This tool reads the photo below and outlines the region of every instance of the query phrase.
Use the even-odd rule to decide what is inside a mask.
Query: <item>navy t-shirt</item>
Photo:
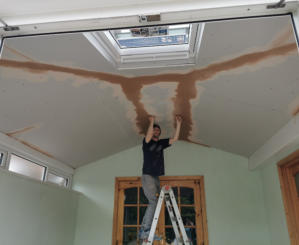
[[[163,150],[168,147],[172,145],[169,144],[169,139],[163,139],[156,141],[155,141],[151,139],[147,144],[144,137],[143,142],[143,159],[144,157],[143,168],[142,173],[154,176],[160,176],[165,174],[164,169],[164,157]]]

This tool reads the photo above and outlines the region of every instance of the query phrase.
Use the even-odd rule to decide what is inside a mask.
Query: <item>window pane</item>
[[[147,207],[143,206],[141,208],[140,206],[139,213],[139,224],[141,225],[145,212]]]
[[[298,195],[299,197],[299,171],[295,176],[295,181]]]
[[[158,26],[127,29],[111,30],[110,33],[118,44],[121,49],[130,48],[152,47],[159,46],[175,45],[188,44],[189,40],[190,24],[186,24],[184,25]]]
[[[140,204],[148,204],[148,201],[144,193],[143,188],[140,188],[140,201],[139,199]]]
[[[4,162],[3,163],[4,159],[4,153],[0,153],[0,166],[2,166]]]
[[[45,167],[41,166],[30,161],[22,158],[15,155],[11,155],[11,157],[9,165],[9,170],[13,172],[14,172],[42,181],[43,179],[44,173],[45,171]]]
[[[124,212],[124,225],[137,225],[137,207],[125,207]]]
[[[192,241],[192,245],[196,245],[197,244],[196,241],[196,229],[194,228],[185,228],[187,236],[189,239],[190,240]]]
[[[125,190],[125,204],[137,204],[137,188],[128,188],[126,189]]]
[[[165,225],[172,225],[169,214],[165,203]]]
[[[194,207],[181,207],[181,215],[185,226],[194,226],[195,224],[195,212]]]
[[[174,193],[177,204],[178,204],[178,187],[172,187],[173,193]]]
[[[165,231],[166,236],[166,240],[167,244],[178,244],[175,240],[175,234],[173,230],[173,228],[166,228]],[[191,245],[196,245],[196,230],[193,228],[185,228],[186,234],[190,241],[192,241]]]
[[[67,179],[51,173],[48,173],[47,180],[47,182],[49,182],[57,184],[61,186],[65,186],[66,188],[67,184]]]
[[[136,245],[137,235],[137,228],[131,227],[126,227],[124,228],[123,229],[123,245],[134,245],[132,244]]]
[[[165,230],[166,240],[167,244],[174,244],[173,241],[174,243],[175,235],[173,229],[174,228],[166,228]]]
[[[194,204],[194,192],[192,188],[181,187],[180,191],[181,203],[182,204]]]

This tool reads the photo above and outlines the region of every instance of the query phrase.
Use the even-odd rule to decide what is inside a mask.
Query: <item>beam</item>
[[[289,122],[274,135],[259,149],[249,158],[249,170],[253,170],[266,164],[272,162],[277,162],[291,153],[297,149],[299,149],[299,113],[292,118]]]
[[[204,0],[200,1],[196,0],[187,0],[185,1],[162,1],[158,4],[143,4],[131,6],[109,7],[98,9],[68,11],[56,13],[26,15],[18,16],[8,16],[0,18],[9,27],[19,27],[19,30],[7,31],[0,27],[0,35],[5,37],[12,36],[67,32],[73,31],[94,30],[114,28],[122,28],[127,27],[140,26],[139,15],[156,14],[161,14],[161,20],[149,23],[150,25],[202,21],[218,20],[232,18],[239,18],[259,16],[267,16],[290,13],[294,11],[298,8],[298,1],[294,0],[287,1],[284,7],[280,8],[268,8],[268,6],[278,2],[278,0],[254,0],[248,1],[232,0],[228,1]]]

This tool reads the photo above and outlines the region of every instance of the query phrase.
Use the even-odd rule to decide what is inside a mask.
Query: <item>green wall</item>
[[[266,209],[267,219],[269,226],[271,245],[286,245],[290,244],[286,221],[286,218],[283,203],[278,173],[276,162],[272,162],[274,163],[267,164],[264,168],[260,170],[263,184],[264,192],[265,205]]]
[[[211,245],[269,245],[270,241],[263,196],[262,179],[259,171],[253,172],[248,171],[248,159],[211,148],[202,147],[184,142],[178,142],[166,151],[165,157],[166,165],[166,175],[205,175],[205,185],[208,225],[209,239]],[[77,224],[74,245],[111,245],[114,196],[114,178],[118,176],[137,176],[141,174],[142,162],[142,154],[141,145],[96,162],[87,165],[76,170],[73,182],[73,188],[83,193],[79,198],[79,203],[77,215]]]
[[[72,245],[74,237],[77,205],[79,194],[73,191],[47,184],[43,184],[33,180],[10,173],[4,170],[0,170],[0,245]]]

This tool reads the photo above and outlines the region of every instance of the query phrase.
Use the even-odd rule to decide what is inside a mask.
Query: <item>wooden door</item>
[[[116,178],[115,193],[114,220],[112,245],[129,245],[137,243],[137,235],[148,203],[142,189],[140,177]],[[208,244],[205,205],[204,194],[203,177],[199,176],[188,176],[170,177],[161,177],[161,187],[166,184],[171,185],[174,191],[176,198],[188,236],[190,237],[194,245],[199,245]],[[163,237],[163,240],[154,242],[154,245],[163,245],[172,244],[174,237],[174,235],[170,220],[165,206],[162,206],[161,212],[156,232],[159,235]]]
[[[299,151],[297,151],[279,163],[279,171],[282,190],[286,215],[291,243],[293,245],[299,245]]]

